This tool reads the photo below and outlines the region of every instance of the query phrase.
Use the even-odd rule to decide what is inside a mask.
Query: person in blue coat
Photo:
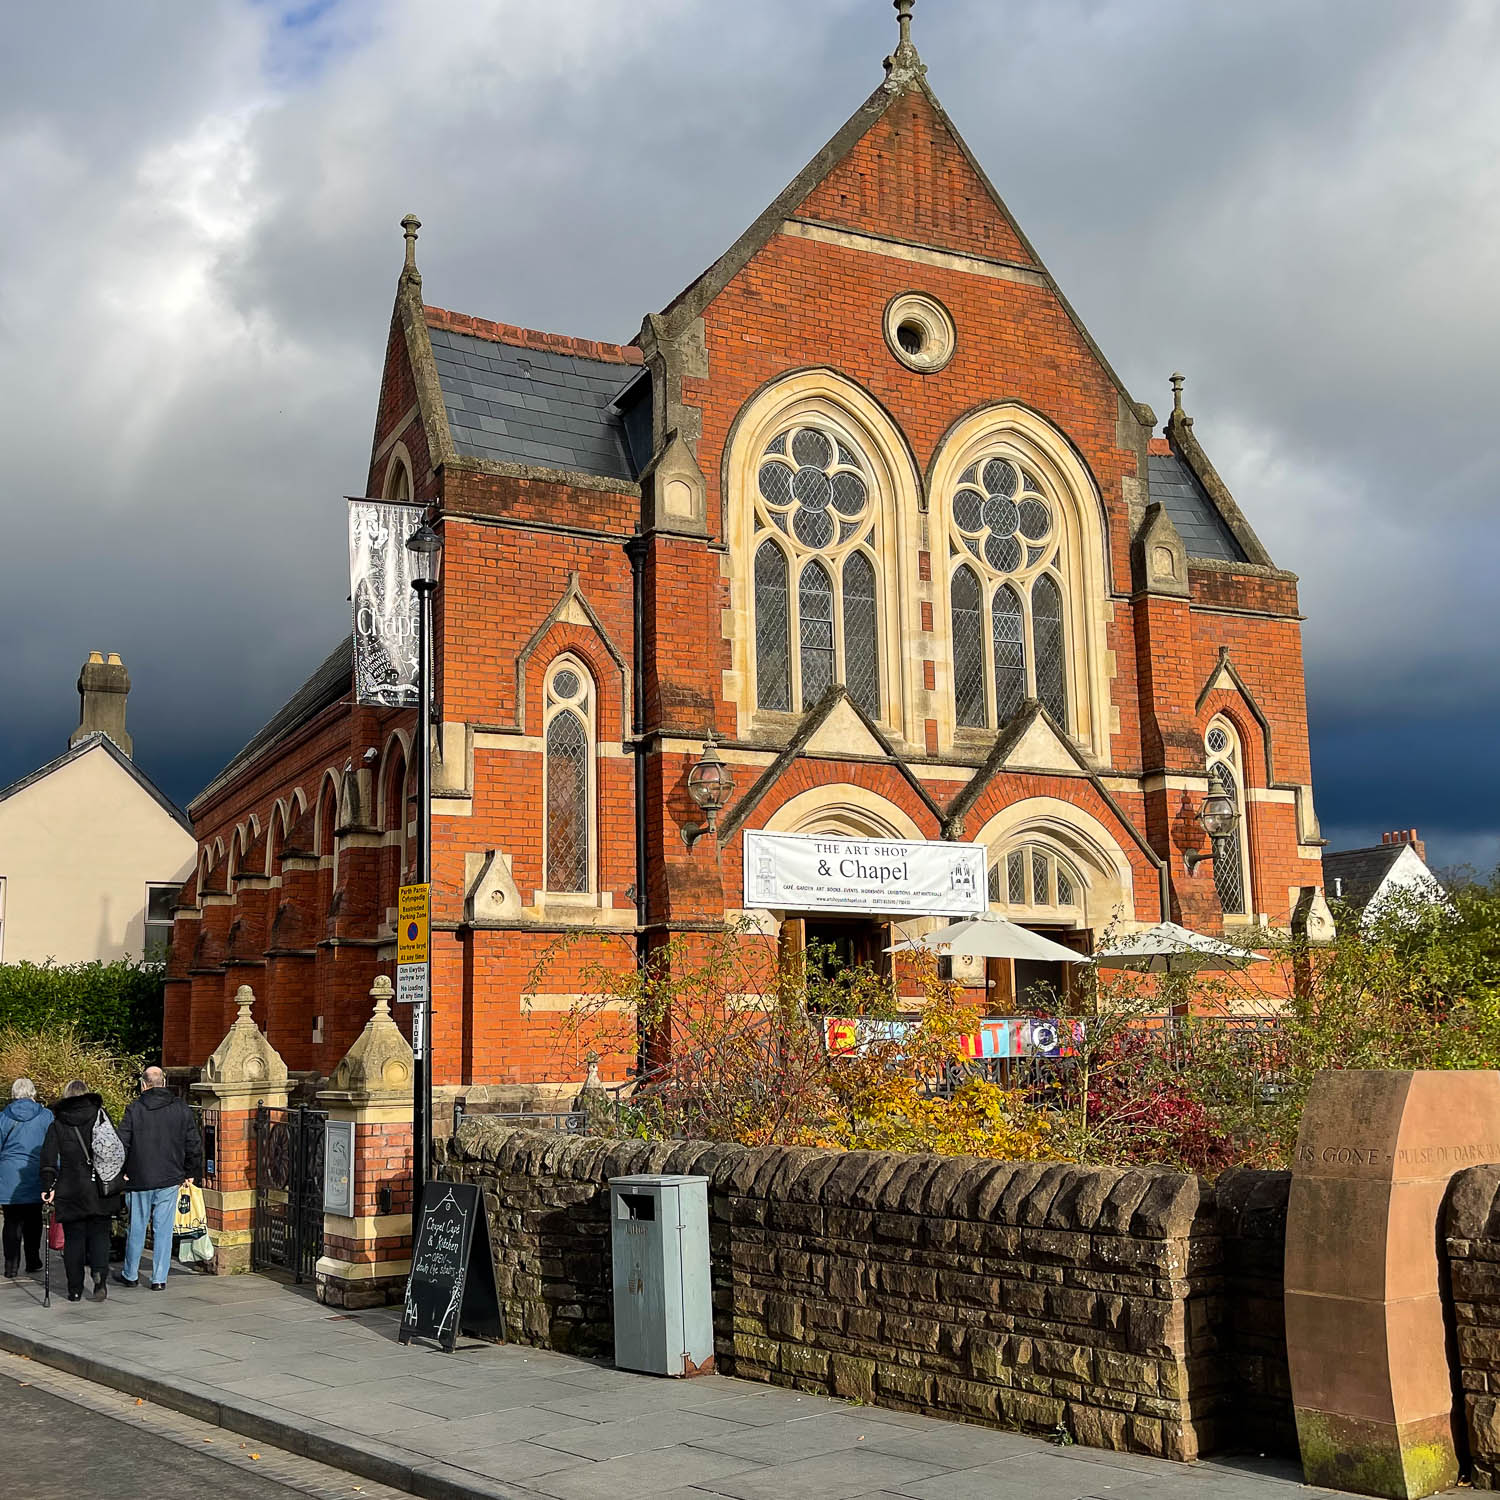
[[[40,1162],[43,1143],[53,1119],[52,1112],[37,1102],[34,1082],[26,1077],[13,1081],[10,1104],[0,1113],[0,1204],[3,1208],[3,1243],[4,1277],[11,1278],[18,1276],[23,1248],[27,1272],[41,1269],[41,1239],[43,1220],[41,1197]]]

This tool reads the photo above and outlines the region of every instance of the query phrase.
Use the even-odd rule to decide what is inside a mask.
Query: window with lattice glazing
[[[1244,915],[1249,913],[1250,874],[1246,833],[1243,761],[1238,735],[1228,720],[1216,718],[1209,726],[1204,740],[1210,793],[1221,788],[1234,804],[1238,816],[1234,830],[1213,840],[1215,886],[1221,908],[1226,915]]]
[[[1024,909],[1029,915],[1048,914],[1052,920],[1072,922],[1083,913],[1084,883],[1076,868],[1049,846],[1037,844],[1019,844],[1000,854],[990,851],[990,902],[1012,909]]]
[[[1060,547],[1061,530],[1055,503],[1032,471],[1006,455],[997,454],[973,463],[959,478],[950,504],[950,604],[954,658],[955,712],[959,726],[979,729],[1004,727],[1030,696],[1036,697],[1065,731],[1069,726],[1066,630]]]
[[[756,699],[759,709],[805,713],[836,683],[844,684],[852,700],[873,719],[881,718],[883,700],[880,637],[880,596],[877,565],[877,509],[869,465],[848,435],[819,420],[803,419],[777,435],[766,447],[758,469],[755,500],[753,581]]]
[[[585,894],[592,889],[593,816],[592,775],[594,735],[592,681],[582,666],[570,658],[561,658],[548,673],[545,697],[545,885],[547,892],[559,894]]]

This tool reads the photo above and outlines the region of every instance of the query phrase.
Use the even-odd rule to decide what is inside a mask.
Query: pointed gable
[[[925,88],[915,87],[900,93],[796,208],[796,215],[849,230],[920,242],[934,248],[1035,266],[1035,257],[972,160],[957,133]]]

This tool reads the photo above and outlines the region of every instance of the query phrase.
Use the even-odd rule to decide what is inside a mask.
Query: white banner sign
[[[427,994],[428,968],[426,962],[417,964],[398,964],[395,991],[395,999],[397,1003],[419,1005],[425,1000]]]
[[[393,707],[417,705],[419,599],[411,586],[414,558],[404,544],[422,523],[422,507],[352,500],[349,505],[349,543],[356,700],[359,704]]]
[[[856,840],[816,835],[792,835],[750,831],[743,836],[744,898],[746,907],[793,911],[828,911],[895,915],[972,916],[987,909],[986,851],[981,845],[946,842],[897,842]]]

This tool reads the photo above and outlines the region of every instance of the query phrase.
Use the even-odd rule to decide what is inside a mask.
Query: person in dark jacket
[[[40,1170],[43,1203],[49,1204],[63,1226],[68,1301],[76,1302],[82,1299],[86,1267],[93,1275],[93,1301],[106,1299],[112,1219],[123,1207],[122,1193],[104,1194],[95,1176],[92,1141],[94,1126],[104,1104],[99,1094],[90,1092],[85,1082],[76,1079],[66,1084],[43,1143]]]
[[[202,1141],[191,1107],[165,1089],[165,1073],[158,1067],[147,1067],[142,1078],[142,1094],[126,1108],[119,1133],[126,1152],[125,1173],[131,1215],[123,1266],[115,1275],[124,1286],[139,1285],[139,1269],[148,1222],[153,1236],[152,1290],[164,1290],[171,1263],[173,1230],[179,1192],[201,1174],[203,1167]]]
[[[5,1278],[18,1276],[23,1247],[27,1272],[41,1270],[41,1238],[43,1223],[40,1174],[41,1148],[53,1117],[50,1111],[37,1103],[35,1085],[29,1078],[19,1078],[12,1083],[10,1103],[0,1115],[0,1203],[3,1207],[3,1253]]]

